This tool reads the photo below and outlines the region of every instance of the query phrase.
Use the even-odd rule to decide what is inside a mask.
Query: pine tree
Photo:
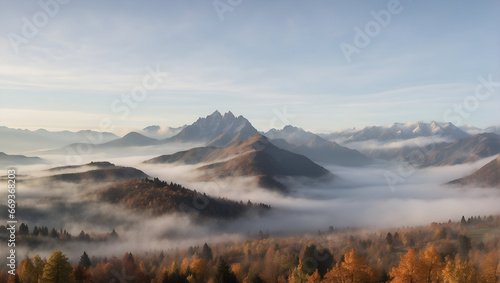
[[[19,227],[18,234],[21,236],[29,235],[29,229],[28,225],[27,225],[23,223],[21,223],[21,225]]]
[[[203,247],[202,252],[200,256],[208,262],[212,260],[213,257],[212,250],[208,245],[206,242]]]
[[[238,283],[238,280],[235,274],[230,270],[230,266],[228,265],[224,259],[220,258],[216,273],[214,278],[214,282],[217,283]]]
[[[92,265],[91,262],[91,261],[86,252],[84,250],[83,254],[80,259],[79,264],[83,265],[84,267],[88,269]]]
[[[55,283],[65,283],[72,282],[72,275],[71,277],[72,270],[72,266],[69,264],[68,259],[60,250],[55,250],[51,255],[44,268],[43,273],[43,280],[48,282]]]

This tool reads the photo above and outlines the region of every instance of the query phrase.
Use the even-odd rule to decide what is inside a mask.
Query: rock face
[[[303,155],[317,162],[347,166],[359,166],[371,163],[371,160],[356,150],[350,149],[333,142],[324,139],[317,135],[292,126],[286,126],[281,130],[272,129],[264,134],[271,139],[272,143],[281,148],[295,153]]]
[[[197,148],[169,155],[160,156],[146,161],[144,163],[173,163],[177,162],[187,164],[205,164],[196,169],[204,173],[202,180],[207,180],[232,176],[257,176],[261,185],[271,188],[286,190],[286,186],[280,183],[276,178],[283,177],[303,177],[315,179],[329,179],[334,176],[326,169],[316,164],[306,157],[277,147],[273,144],[264,136],[257,134],[246,140],[237,142],[226,148],[205,147]]]
[[[236,142],[245,140],[253,136],[259,132],[253,127],[249,121],[242,116],[236,117],[230,112],[226,113],[222,116],[220,112],[216,111],[205,118],[200,118],[194,123],[186,127],[179,133],[171,138],[164,140],[170,142],[201,142],[211,146],[224,147],[228,146]]]
[[[482,167],[471,175],[458,179],[452,181],[446,184],[454,185],[467,186],[473,187],[471,186],[486,187],[493,187],[500,188],[500,156],[498,157]]]

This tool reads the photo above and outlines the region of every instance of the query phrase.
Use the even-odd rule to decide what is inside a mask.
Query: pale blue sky
[[[480,75],[500,82],[499,53],[500,1],[399,1],[400,13],[392,15],[389,24],[381,29],[359,53],[352,55],[349,64],[339,46],[342,42],[353,44],[356,26],[362,29],[373,19],[371,12],[386,9],[390,1],[326,1],[282,0],[268,1],[244,0],[220,19],[211,1],[73,1],[59,5],[59,11],[25,43],[19,44],[17,55],[8,38],[13,33],[22,36],[23,16],[32,22],[33,16],[43,10],[37,1],[0,1],[0,124],[11,127],[35,129],[99,129],[99,123],[104,117],[112,120],[117,133],[154,124],[177,126],[189,123],[216,110],[245,116],[260,130],[283,126],[283,122],[275,116],[285,108],[290,116],[284,121],[313,131],[324,132],[345,128],[413,121],[447,120],[442,116],[456,104],[461,104],[467,96],[473,96]],[[122,120],[121,113],[111,111],[113,102],[142,82],[147,66],[157,66],[170,75]],[[460,119],[458,124],[472,124],[482,127],[500,123],[500,87],[495,87],[495,92]],[[447,118],[457,118],[453,113]]]

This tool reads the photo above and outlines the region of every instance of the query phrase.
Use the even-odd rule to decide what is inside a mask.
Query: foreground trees
[[[54,251],[48,260],[37,255],[32,258],[27,257],[19,262],[16,276],[8,275],[6,265],[0,272],[0,282],[127,282],[131,283],[150,282],[154,283],[169,282],[192,283],[211,282],[270,283],[293,282],[347,283],[352,282],[397,282],[498,283],[500,243],[498,233],[500,219],[473,217],[474,221],[468,221],[464,224],[450,222],[412,228],[404,228],[376,232],[372,230],[358,231],[354,229],[333,230],[312,235],[304,235],[292,237],[273,237],[267,233],[250,240],[206,244],[187,248],[155,251],[146,251],[136,254],[126,252],[120,257],[98,257],[86,252],[73,258],[70,266],[67,257],[60,251]]]
[[[60,283],[64,283],[73,282],[73,279],[71,275],[73,270],[67,258],[61,251],[57,250],[52,253],[43,270],[43,275],[42,280],[46,282]]]

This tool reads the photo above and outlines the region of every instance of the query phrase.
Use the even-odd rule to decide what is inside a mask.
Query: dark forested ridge
[[[178,212],[184,213],[188,213],[205,217],[230,219],[242,216],[250,210],[266,210],[271,207],[263,204],[253,204],[250,202],[245,203],[232,201],[224,198],[216,198],[186,188],[178,184],[162,181],[157,178],[152,180],[145,178],[141,179],[132,179],[120,181],[102,189],[97,192],[98,199],[115,204],[120,204],[130,209],[146,211],[154,215],[159,215]]]

